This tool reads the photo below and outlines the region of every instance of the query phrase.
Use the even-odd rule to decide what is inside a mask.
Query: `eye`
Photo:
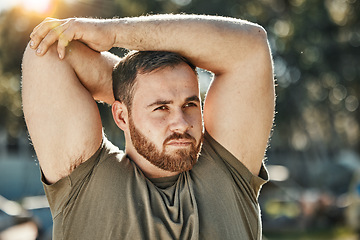
[[[197,107],[198,105],[194,102],[189,102],[184,105],[185,108],[190,107]]]
[[[154,109],[153,111],[164,111],[168,110],[168,107],[165,105],[161,105],[163,106],[160,106]]]

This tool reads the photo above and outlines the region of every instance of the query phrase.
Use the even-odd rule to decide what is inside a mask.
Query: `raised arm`
[[[263,28],[258,25],[242,20],[224,17],[191,15],[155,15],[142,17],[111,19],[98,19],[76,18],[60,20],[49,18],[36,27],[31,35],[31,47],[37,50],[37,55],[43,55],[52,44],[58,41],[58,53],[60,58],[64,58],[66,45],[73,40],[80,40],[96,51],[106,51],[113,47],[120,47],[135,50],[160,50],[177,52],[187,57],[199,67],[209,70],[216,74],[221,74],[248,57],[249,52],[253,55],[256,49],[252,49],[253,46],[268,48],[266,34]]]
[[[81,43],[73,42],[68,48],[68,54],[64,60],[59,59],[55,48],[51,47],[45,56],[41,57],[36,56],[34,51],[27,48],[24,54],[23,63],[22,90],[23,109],[30,136],[43,172],[47,181],[53,183],[66,176],[81,163],[89,158],[99,148],[102,137],[102,126],[99,113],[94,98],[102,98],[112,102],[112,89],[101,88],[102,82],[111,81],[111,72],[117,58],[106,53],[101,54],[90,49]]]
[[[271,56],[264,29],[258,25],[237,19],[220,17],[187,15],[159,15],[142,17],[105,20],[75,19],[58,20],[48,19],[32,32],[32,48],[37,50],[37,55],[42,55],[47,51],[48,47],[58,40],[57,50],[60,58],[64,58],[66,45],[73,40],[80,40],[96,51],[107,50],[112,47],[122,47],[135,50],[160,50],[177,52],[188,58],[197,66],[213,72],[215,77],[208,91],[204,107],[204,118],[206,130],[244,164],[253,174],[258,174],[264,155],[273,121],[274,105],[274,94],[273,73]]]
[[[245,21],[229,18],[205,16],[191,16],[181,15],[179,16],[157,16],[132,19],[117,20],[120,28],[116,36],[116,45],[138,50],[164,50],[177,52],[188,58],[197,66],[209,70],[214,73],[215,77],[207,93],[204,108],[204,119],[205,127],[211,136],[219,142],[247,167],[253,174],[258,175],[265,154],[271,129],[273,124],[275,96],[274,92],[273,69],[271,56],[266,33],[262,27]]]

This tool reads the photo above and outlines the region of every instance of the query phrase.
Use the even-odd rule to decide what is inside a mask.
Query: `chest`
[[[96,187],[91,181],[88,186],[84,186],[84,191],[80,191],[76,200],[64,210],[64,234],[73,234],[67,238],[72,239],[83,236],[84,232],[89,234],[88,239],[117,239],[120,235],[122,239],[240,239],[256,239],[259,233],[259,214],[257,205],[246,199],[246,194],[224,176],[212,176],[192,174],[185,174],[172,187],[165,189],[160,189],[147,181],[140,181],[130,178],[126,184],[119,184],[118,180],[109,180],[105,183],[96,182]],[[98,187],[100,185],[107,187]]]

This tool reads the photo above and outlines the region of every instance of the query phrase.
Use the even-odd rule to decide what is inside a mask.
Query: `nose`
[[[181,110],[183,109],[178,109],[174,111],[173,111],[169,128],[173,132],[184,133],[188,131],[191,126],[191,125],[188,120],[186,114]]]

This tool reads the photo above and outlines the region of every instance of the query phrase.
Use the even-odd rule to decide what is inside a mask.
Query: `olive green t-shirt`
[[[91,158],[79,166],[68,176],[51,185],[44,184],[45,191],[49,202],[54,224],[53,229],[53,239],[77,239],[95,240],[112,239],[211,239],[261,239],[261,230],[260,211],[257,199],[260,188],[267,181],[268,177],[266,170],[262,167],[259,176],[252,175],[250,171],[228,151],[206,133],[200,157],[192,170],[180,174],[174,177],[151,179],[146,178],[140,169],[123,152],[113,145],[104,137],[101,147]]]

